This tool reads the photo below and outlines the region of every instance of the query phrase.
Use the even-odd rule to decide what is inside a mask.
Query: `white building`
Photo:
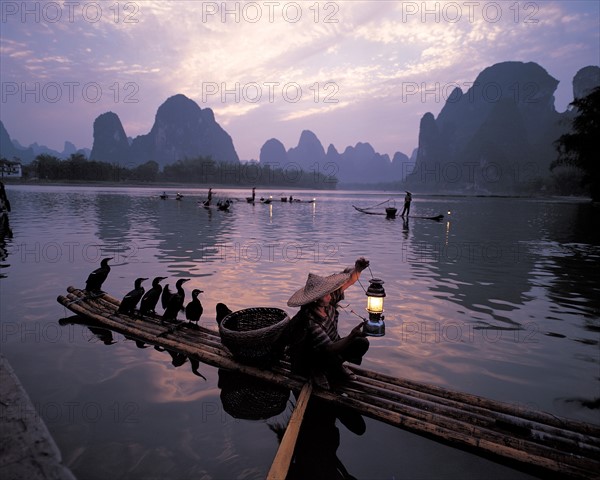
[[[20,162],[14,161],[9,161],[1,158],[0,163],[0,178],[22,178],[22,166]]]

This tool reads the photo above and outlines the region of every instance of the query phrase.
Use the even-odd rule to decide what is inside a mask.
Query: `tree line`
[[[597,155],[600,150],[600,87],[596,87],[591,93],[584,97],[573,101],[570,105],[575,108],[576,114],[572,123],[572,131],[561,136],[555,143],[559,157],[551,165],[551,171],[558,172],[566,167],[580,172],[580,184],[588,190],[593,201],[600,201],[600,162]]]
[[[48,154],[38,155],[31,163],[23,166],[23,176],[28,179],[35,179],[53,181],[89,181],[158,183],[169,182],[217,185],[264,186],[280,186],[317,189],[334,189],[337,184],[337,178],[320,173],[303,171],[293,164],[283,166],[255,163],[236,163],[218,162],[208,157],[187,158],[166,166],[161,171],[158,162],[151,160],[138,166],[127,167],[114,163],[87,159],[83,153],[74,153],[64,160]]]

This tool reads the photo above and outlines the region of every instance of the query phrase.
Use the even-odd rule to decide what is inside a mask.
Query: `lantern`
[[[383,310],[384,298],[386,294],[382,284],[384,283],[381,279],[373,278],[369,280],[370,284],[366,292],[367,298],[367,307],[366,309],[369,314],[369,319],[364,323],[363,330],[364,333],[370,336],[381,336],[385,335],[385,328]]]

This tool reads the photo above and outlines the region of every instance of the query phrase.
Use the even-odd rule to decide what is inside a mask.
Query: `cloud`
[[[92,119],[107,109],[118,111],[130,134],[146,133],[158,106],[169,96],[182,92],[204,107],[212,107],[219,122],[231,128],[230,135],[249,140],[249,133],[237,129],[269,125],[273,130],[268,136],[297,136],[284,129],[302,129],[302,122],[321,127],[330,135],[345,139],[351,136],[375,143],[380,139],[388,151],[409,150],[416,144],[419,117],[428,110],[437,115],[444,101],[434,96],[406,95],[407,85],[429,88],[450,83],[467,84],[485,67],[506,60],[536,61],[561,81],[558,94],[567,104],[571,79],[578,68],[598,61],[598,7],[592,2],[413,2],[396,1],[280,2],[199,2],[163,0],[138,2],[97,2],[103,15],[95,21],[95,6],[84,13],[84,4],[75,5],[71,22],[65,5],[59,22],[38,21],[22,22],[19,16],[3,22],[0,48],[2,81],[29,84],[46,81],[100,84],[106,94],[98,103],[68,104]],[[70,131],[86,131],[85,138],[89,139],[91,126],[73,118],[72,109],[66,115],[60,104],[38,103],[37,112],[46,109],[45,119],[55,115],[63,121],[73,121]],[[47,134],[30,109],[15,102],[3,104],[3,116],[18,118],[29,115],[22,123]],[[138,103],[124,104],[125,85],[136,85]],[[287,84],[289,96],[298,85],[303,95],[295,102],[282,95]],[[262,96],[256,102],[255,85],[262,87]],[[217,85],[217,93],[208,96],[208,89]],[[247,151],[242,157],[258,156]],[[240,150],[251,148],[235,144]],[[373,119],[365,124],[360,118]]]

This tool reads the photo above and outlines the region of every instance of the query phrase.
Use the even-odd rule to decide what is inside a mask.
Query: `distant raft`
[[[366,208],[362,208],[352,205],[354,209],[362,213],[372,215],[383,215],[389,218],[396,218],[397,214],[397,209],[393,207],[386,208],[384,212],[376,211]],[[411,215],[405,218],[420,219],[425,219],[429,220],[440,221],[444,218],[444,214],[440,214],[436,216],[417,216]]]

